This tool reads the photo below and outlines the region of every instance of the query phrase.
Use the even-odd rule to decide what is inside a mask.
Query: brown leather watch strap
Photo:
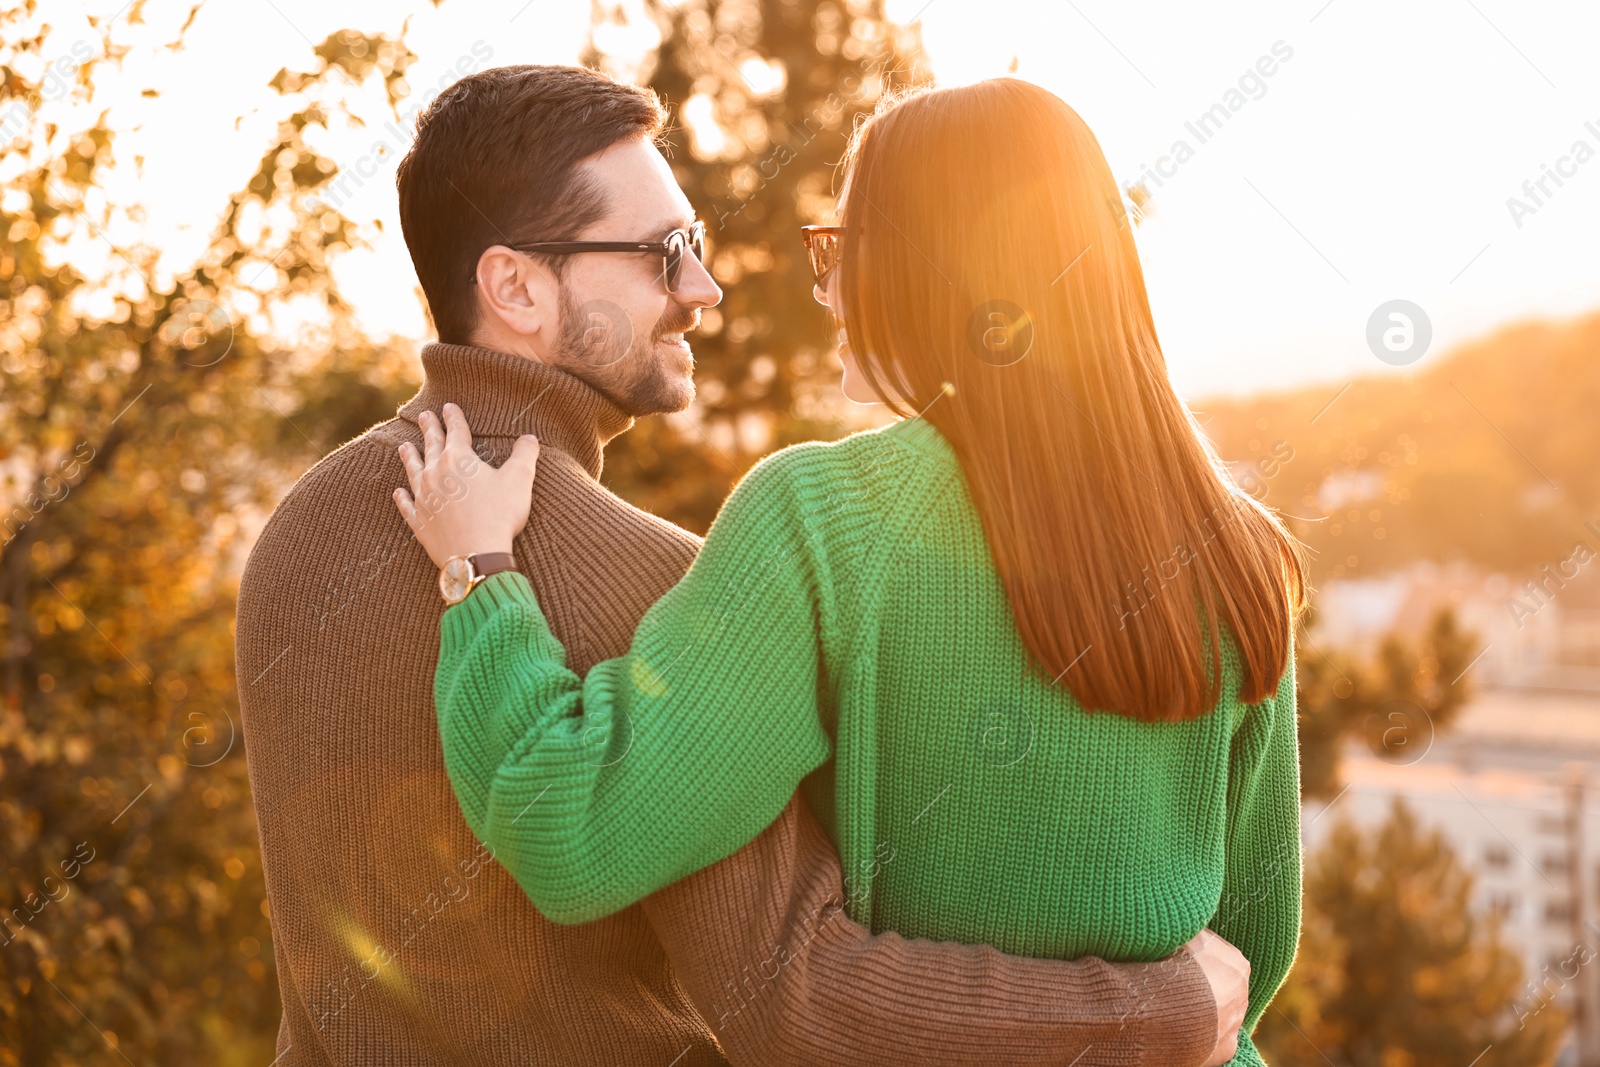
[[[517,569],[514,555],[510,553],[499,552],[497,553],[476,553],[470,557],[475,577],[486,577],[493,574]]]

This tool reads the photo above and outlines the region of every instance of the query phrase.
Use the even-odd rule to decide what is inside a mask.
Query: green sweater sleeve
[[[1249,1066],[1263,1062],[1247,1035],[1251,1034],[1294,962],[1300,921],[1302,875],[1294,655],[1292,649],[1276,695],[1247,709],[1233,740],[1229,766],[1224,882],[1219,906],[1209,928],[1238,948],[1251,963],[1248,1010],[1241,1030],[1240,1051],[1232,1063]]]
[[[552,634],[525,577],[514,573],[492,576],[444,615],[435,696],[447,770],[467,822],[550,920],[571,924],[602,918],[740,849],[780,815],[803,777],[827,760],[831,744],[818,718],[819,632],[816,555],[804,539],[800,508],[783,470],[770,459],[748,475],[725,505],[689,573],[644,615],[627,655],[597,664],[582,679],[565,666],[565,651]]]

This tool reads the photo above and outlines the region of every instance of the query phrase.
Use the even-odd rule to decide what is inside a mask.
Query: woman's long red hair
[[[1083,706],[1156,722],[1190,719],[1212,711],[1222,694],[1222,642],[1230,639],[1239,656],[1239,699],[1252,703],[1273,694],[1287,663],[1294,619],[1305,603],[1305,584],[1296,544],[1276,518],[1232,483],[1169,383],[1129,222],[1099,143],[1080,117],[1058,97],[1023,80],[999,79],[959,88],[923,91],[890,101],[856,131],[847,156],[838,293],[852,350],[877,394],[904,416],[922,409],[958,454],[1022,638],[1044,674],[1068,687]]]

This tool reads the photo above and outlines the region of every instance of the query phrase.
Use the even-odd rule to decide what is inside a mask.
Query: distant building
[[[1318,643],[1324,646],[1368,651],[1389,633],[1414,634],[1422,631],[1441,608],[1453,609],[1460,624],[1480,637],[1481,657],[1472,664],[1472,680],[1478,685],[1600,693],[1600,559],[1580,566],[1571,556],[1525,574],[1512,575],[1486,571],[1465,563],[1440,564],[1424,561],[1380,577],[1329,580],[1316,593]]]
[[[1322,843],[1341,818],[1370,829],[1386,820],[1397,797],[1410,806],[1424,824],[1439,829],[1460,859],[1476,874],[1477,906],[1501,917],[1503,936],[1524,956],[1526,984],[1513,1011],[1518,1018],[1558,1001],[1593,1027],[1600,1022],[1600,694],[1530,689],[1489,689],[1473,699],[1448,733],[1434,738],[1423,756],[1406,765],[1383,761],[1357,748],[1343,762],[1344,791],[1330,804],[1310,803],[1303,812],[1303,834],[1308,853]],[[1575,1040],[1560,1062],[1573,1065],[1600,1057],[1600,1033],[1591,1032],[1588,1056],[1580,1062]]]

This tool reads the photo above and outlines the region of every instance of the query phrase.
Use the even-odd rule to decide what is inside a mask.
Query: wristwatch
[[[511,553],[497,552],[453,556],[441,567],[439,575],[439,588],[444,600],[450,605],[460,603],[484,579],[493,574],[517,569],[514,557]]]

